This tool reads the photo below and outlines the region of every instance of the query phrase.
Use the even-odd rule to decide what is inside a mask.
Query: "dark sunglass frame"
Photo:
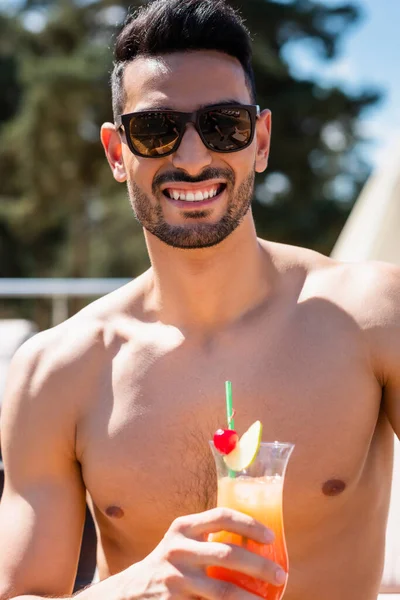
[[[220,105],[211,105],[200,109],[191,113],[182,112],[178,111],[157,109],[123,114],[116,118],[115,123],[117,130],[123,129],[128,146],[132,153],[138,156],[146,158],[163,158],[176,152],[181,142],[188,123],[193,123],[198,133],[204,144],[209,150],[219,153],[228,153],[241,151],[249,146],[252,142],[254,138],[256,121],[260,115],[260,108],[258,105],[228,104],[222,104]],[[130,135],[127,135],[130,129],[130,120],[136,116],[149,114],[147,113],[158,113],[178,115],[180,122],[180,128],[179,135],[172,149],[162,154],[150,155],[141,153],[133,144]],[[249,139],[243,146],[234,149],[224,150],[219,150],[214,148],[209,145],[202,132],[200,126],[200,120],[201,116],[208,112],[221,109],[224,110],[235,109],[246,110],[250,117],[251,131]]]

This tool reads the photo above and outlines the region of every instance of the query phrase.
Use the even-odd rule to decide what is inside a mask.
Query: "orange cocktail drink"
[[[288,558],[284,534],[282,502],[285,471],[287,463],[294,446],[290,444],[280,444],[276,442],[270,444],[262,443],[257,457],[254,463],[244,471],[238,473],[230,472],[224,465],[221,455],[213,447],[213,452],[217,467],[218,481],[218,492],[217,505],[234,509],[249,515],[262,523],[274,532],[275,538],[273,544],[262,544],[232,533],[223,531],[209,535],[209,541],[239,545],[251,551],[259,554],[278,564],[288,573]],[[281,600],[286,586],[278,586],[256,579],[245,574],[215,566],[207,568],[207,574],[211,577],[230,582],[252,593],[269,600]]]

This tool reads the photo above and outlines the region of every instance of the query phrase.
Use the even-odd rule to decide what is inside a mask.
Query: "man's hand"
[[[208,577],[206,572],[207,566],[219,566],[234,570],[275,585],[283,585],[286,575],[279,565],[245,549],[238,546],[206,541],[208,534],[223,530],[244,536],[260,543],[272,543],[274,539],[273,533],[260,523],[245,514],[226,508],[216,508],[205,512],[178,518],[172,524],[162,540],[152,553],[143,560],[120,574],[120,580],[123,597],[130,600],[141,598],[165,600],[199,597],[209,600],[236,600],[254,600],[258,598],[233,584]]]

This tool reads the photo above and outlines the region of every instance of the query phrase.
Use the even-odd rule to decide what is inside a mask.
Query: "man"
[[[60,326],[37,335],[17,353],[10,373],[2,423],[6,482],[0,517],[0,600],[63,597],[72,593],[85,510],[85,493],[89,495],[98,535],[98,568],[101,581],[76,595],[81,600],[114,600],[188,598],[247,600],[256,597],[230,584],[206,577],[209,564],[231,568],[280,585],[286,580],[278,566],[246,550],[206,541],[208,533],[224,529],[261,541],[271,540],[270,533],[256,521],[235,511],[214,509],[216,488],[208,440],[224,422],[224,380],[232,379],[237,428],[243,431],[256,419],[263,421],[265,440],[289,441],[296,445],[287,476],[284,509],[290,564],[285,600],[376,600],[381,576],[391,476],[393,430],[400,432],[400,278],[398,269],[385,264],[343,265],[314,252],[257,239],[250,209],[255,173],[267,169],[271,124],[270,111],[256,109],[249,36],[238,16],[221,0],[157,0],[126,23],[117,41],[113,80],[114,124],[104,124],[101,137],[115,180],[127,183],[133,210],[143,226],[152,268],[120,290],[100,299]]]

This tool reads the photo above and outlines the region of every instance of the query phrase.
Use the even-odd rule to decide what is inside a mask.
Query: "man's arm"
[[[379,277],[371,277],[370,288],[374,298],[369,311],[366,316],[369,325],[371,354],[377,378],[382,387],[383,393],[383,408],[396,435],[400,440],[400,269],[396,266],[383,263],[378,265]]]
[[[39,594],[45,596],[62,596],[72,592],[77,567],[85,513],[85,492],[78,463],[75,457],[75,433],[74,408],[68,398],[74,394],[72,381],[66,381],[62,372],[58,373],[51,369],[50,357],[43,348],[40,335],[26,343],[17,353],[11,365],[1,418],[2,449],[5,467],[5,486],[0,508],[0,599],[5,600],[23,594]]]

